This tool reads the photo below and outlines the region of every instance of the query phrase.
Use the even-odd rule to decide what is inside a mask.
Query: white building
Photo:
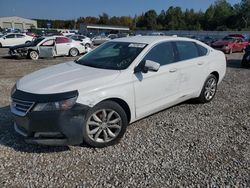
[[[22,32],[24,29],[37,28],[37,21],[29,19],[27,19],[20,17],[15,16],[11,17],[0,17],[0,27],[3,28],[11,28],[20,29]]]

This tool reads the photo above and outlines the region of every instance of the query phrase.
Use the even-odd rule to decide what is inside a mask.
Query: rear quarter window
[[[176,47],[178,52],[179,60],[180,61],[186,60],[198,57],[200,56],[199,53],[199,52],[197,48],[195,43],[194,42],[186,41],[177,41],[176,43],[175,41]]]
[[[208,49],[198,44],[196,44],[197,48],[198,48],[199,56],[206,56],[208,53]]]

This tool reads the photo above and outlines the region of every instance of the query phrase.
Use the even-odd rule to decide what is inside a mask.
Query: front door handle
[[[170,68],[169,72],[172,73],[176,72],[178,70],[175,68],[171,69]]]

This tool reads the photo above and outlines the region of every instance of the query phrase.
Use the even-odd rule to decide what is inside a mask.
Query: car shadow
[[[241,60],[239,59],[230,59],[228,60],[227,61],[227,67],[233,68],[246,69],[250,69],[250,65],[246,66],[247,67],[242,67],[241,64]]]
[[[13,126],[13,119],[12,115],[10,111],[10,107],[8,106],[4,106],[6,107],[0,107],[0,145],[4,145],[3,146],[12,148],[16,151],[20,152],[33,153],[47,153],[62,152],[70,150],[71,149],[67,146],[47,146],[37,145],[27,144],[24,140],[24,138],[16,133]]]
[[[0,58],[7,59],[28,59],[26,57],[16,56],[3,56]]]

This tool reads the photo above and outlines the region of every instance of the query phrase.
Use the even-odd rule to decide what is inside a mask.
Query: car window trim
[[[193,41],[186,41],[182,40],[184,41],[177,41],[179,40],[175,41],[174,42],[176,49],[176,51],[178,59],[178,62],[181,62],[191,60],[202,57],[204,56],[200,56],[200,54],[199,50],[197,46],[197,43]],[[199,56],[193,58],[182,60],[180,60],[180,56],[179,51],[177,47],[176,42],[190,42],[195,44],[197,51]],[[208,55],[208,54],[209,53],[205,54]]]
[[[155,44],[146,51],[139,61],[139,62],[134,68],[134,69],[142,63],[143,63],[145,57],[152,49],[158,45],[162,44],[163,43],[171,43],[174,53],[174,62],[168,64],[162,65],[160,66],[162,67],[176,63],[178,63],[178,60],[176,54],[177,56],[175,48],[173,42],[175,41],[162,41],[160,42],[159,42]],[[142,50],[141,54],[143,52]],[[146,48],[145,46],[145,48],[144,51]]]

